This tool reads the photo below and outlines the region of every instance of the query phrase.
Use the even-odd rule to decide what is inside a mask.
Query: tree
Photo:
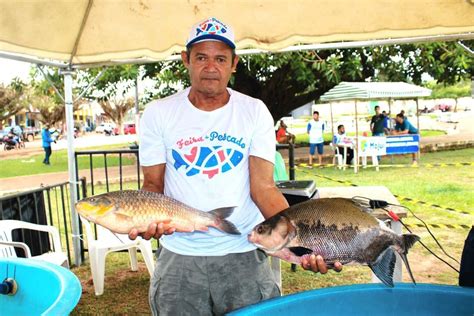
[[[313,100],[318,100],[320,96],[341,81],[403,81],[418,84],[422,83],[421,77],[425,73],[431,75],[437,82],[451,84],[470,77],[474,72],[474,60],[460,47],[454,42],[438,42],[432,43],[380,46],[349,49],[342,49],[242,56],[238,65],[236,73],[231,81],[230,86],[234,89],[260,99],[266,103],[275,120],[286,115],[293,110]],[[156,64],[145,65],[146,75],[157,79],[157,84],[162,87],[160,97],[171,94],[177,91],[175,87],[177,80],[184,86],[190,86],[185,69],[180,62],[164,62]],[[464,45],[473,46],[474,41],[464,41]]]
[[[24,93],[25,89],[25,85],[19,78],[15,78],[9,86],[5,87],[2,85],[0,85],[0,123],[5,121],[5,120],[18,113],[25,108],[28,104]]]

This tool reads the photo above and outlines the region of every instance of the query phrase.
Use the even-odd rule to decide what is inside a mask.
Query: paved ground
[[[68,181],[68,172],[61,172],[57,173],[52,173],[28,176],[22,176],[0,180],[0,195],[8,194],[10,192],[14,192],[37,188],[43,185],[49,185]],[[421,138],[420,146],[422,151],[450,146],[454,147],[466,145],[470,146],[474,146],[474,125],[465,125],[457,134],[434,137]],[[76,148],[86,147],[86,146],[116,143],[132,142],[136,139],[134,135],[109,137],[93,134],[92,135],[79,137],[76,141]],[[10,159],[15,157],[23,159],[42,152],[40,139],[26,144],[26,149],[17,150],[7,152],[0,149],[0,161],[5,158]],[[295,162],[306,162],[308,158],[308,147],[300,147],[295,149]],[[136,166],[126,166],[123,170],[124,178],[135,178],[136,170]],[[94,171],[94,179],[97,181],[102,181],[106,178],[103,169]],[[324,159],[325,163],[332,163],[331,149],[326,145]],[[109,168],[109,180],[117,179],[119,174],[117,168]],[[89,170],[79,172],[80,175],[90,178]],[[284,158],[288,160],[288,150],[282,150],[281,152]],[[65,148],[65,140],[56,145],[60,148]]]

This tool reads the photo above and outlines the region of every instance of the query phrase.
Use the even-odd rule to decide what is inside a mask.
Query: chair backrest
[[[12,222],[16,222],[17,221],[7,220],[1,220],[0,223],[0,241],[8,242],[12,242],[12,233],[13,227]],[[16,258],[17,256],[14,247],[10,246],[0,245],[0,257],[3,258],[12,258],[10,257]]]

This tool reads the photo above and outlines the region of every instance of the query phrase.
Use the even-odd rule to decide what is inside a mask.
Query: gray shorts
[[[160,246],[157,253],[157,265],[150,283],[149,298],[151,310],[154,315],[221,315],[227,312],[280,295],[280,291],[276,282],[265,253],[259,250],[223,256],[185,256],[176,254]]]

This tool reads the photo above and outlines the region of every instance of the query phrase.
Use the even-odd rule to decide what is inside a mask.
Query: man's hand
[[[130,231],[128,235],[131,240],[135,240],[138,236],[140,236],[146,240],[150,240],[152,237],[156,239],[158,239],[163,235],[169,235],[175,232],[176,229],[170,225],[169,226],[169,222],[152,222],[148,227],[147,231],[143,233],[139,233],[137,229],[135,229],[135,228]]]
[[[319,272],[322,274],[326,274],[328,270],[328,268],[324,260],[320,255],[316,256],[313,254],[308,258],[304,257],[301,264],[302,268],[306,270],[310,270],[314,272]],[[333,269],[337,272],[340,272],[342,269],[342,265],[340,262],[336,262]]]

